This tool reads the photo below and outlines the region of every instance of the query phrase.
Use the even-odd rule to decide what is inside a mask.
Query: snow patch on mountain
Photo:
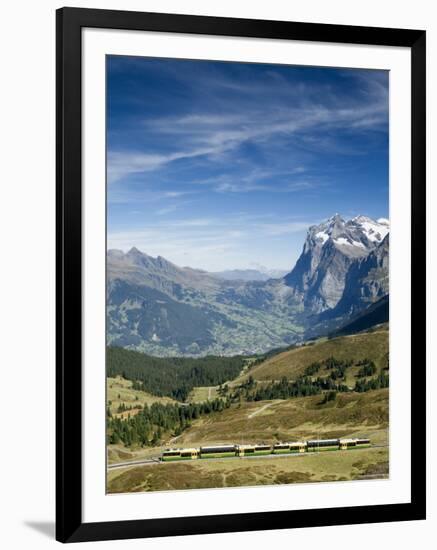
[[[323,231],[319,231],[315,236],[316,239],[321,239],[323,242],[324,244],[329,238],[329,234]]]
[[[353,246],[365,249],[366,248],[364,244],[362,242],[354,240],[349,240],[343,237],[338,237],[340,238],[334,239],[334,243],[340,245],[344,245]]]
[[[386,218],[381,218],[377,221],[371,219],[365,216],[357,216],[350,221],[355,222],[363,231],[366,236],[371,242],[378,243],[382,241],[389,232],[389,222]]]

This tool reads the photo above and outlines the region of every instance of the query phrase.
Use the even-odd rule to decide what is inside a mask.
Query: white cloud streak
[[[313,131],[340,129],[354,129],[358,131],[379,130],[387,121],[387,99],[386,92],[380,84],[376,83],[367,101],[344,107],[334,107],[305,101],[304,105],[291,108],[266,106],[264,110],[245,110],[241,113],[231,113],[223,114],[203,113],[161,118],[144,123],[147,132],[160,137],[166,136],[165,142],[174,144],[174,150],[159,154],[124,151],[113,151],[108,154],[108,182],[114,182],[136,173],[151,172],[175,161],[203,157],[213,159],[225,153],[234,152],[243,144],[249,142],[256,143],[260,146],[268,146],[269,140],[281,141]],[[222,191],[234,191],[231,185],[228,189],[222,186]]]
[[[307,228],[315,222],[292,219],[277,222],[269,216],[253,216],[242,213],[237,215],[220,218],[211,217],[173,220],[159,222],[152,225],[144,225],[136,229],[112,231],[108,235],[108,247],[126,251],[134,246],[152,256],[161,255],[177,264],[213,270],[248,267],[253,261],[254,248],[260,247],[259,252],[262,256],[269,254],[269,248],[273,243],[272,239],[296,235],[300,241]],[[260,258],[268,264],[283,269],[283,265],[272,265],[268,258]],[[280,261],[285,262],[288,255]]]

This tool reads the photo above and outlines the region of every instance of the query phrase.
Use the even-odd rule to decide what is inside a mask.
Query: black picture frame
[[[61,8],[56,13],[57,113],[57,250],[57,320],[56,445],[56,538],[62,542],[88,541],[320,526],[385,522],[426,519],[425,375],[425,119],[426,109],[425,75],[426,32],[422,30],[414,30],[196,16],[73,8]],[[412,235],[412,337],[411,432],[411,503],[254,513],[91,523],[82,523],[82,398],[81,358],[82,354],[82,296],[81,127],[81,79],[82,59],[81,32],[83,28],[117,29],[243,37],[390,46],[410,48],[412,79],[411,95],[412,115],[411,123]]]

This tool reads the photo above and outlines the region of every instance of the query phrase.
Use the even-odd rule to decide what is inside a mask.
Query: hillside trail
[[[250,419],[257,415],[269,407],[275,404],[275,402],[270,402],[272,403],[268,403],[260,408],[256,410],[247,416],[248,419]]]

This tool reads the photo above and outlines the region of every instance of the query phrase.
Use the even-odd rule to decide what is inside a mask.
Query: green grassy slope
[[[119,406],[123,404],[126,408],[147,405],[149,406],[153,403],[157,402],[165,404],[168,403],[178,403],[175,401],[168,397],[159,397],[140,390],[136,390],[132,388],[133,382],[125,379],[120,376],[112,378],[107,377],[107,397],[108,407],[113,415],[117,415]],[[132,411],[128,411],[122,416],[127,416],[128,413],[132,414]]]
[[[284,440],[293,440],[317,438],[358,437],[371,437],[374,443],[385,443],[387,438],[389,389],[382,389],[363,393],[346,393],[338,394],[335,401],[323,404],[321,395],[284,400],[252,402],[244,402],[216,414],[196,420],[192,425],[177,438],[177,446],[195,446],[203,444],[273,442]]]
[[[341,360],[352,360],[357,361],[365,358],[373,360],[379,371],[386,366],[386,358],[388,351],[388,341],[389,331],[383,329],[373,332],[369,332],[329,339],[323,339],[304,346],[280,353],[253,367],[241,377],[235,381],[236,384],[246,380],[250,374],[256,380],[260,381],[279,380],[283,377],[293,380],[304,374],[305,368],[315,361],[323,361],[332,356]]]

